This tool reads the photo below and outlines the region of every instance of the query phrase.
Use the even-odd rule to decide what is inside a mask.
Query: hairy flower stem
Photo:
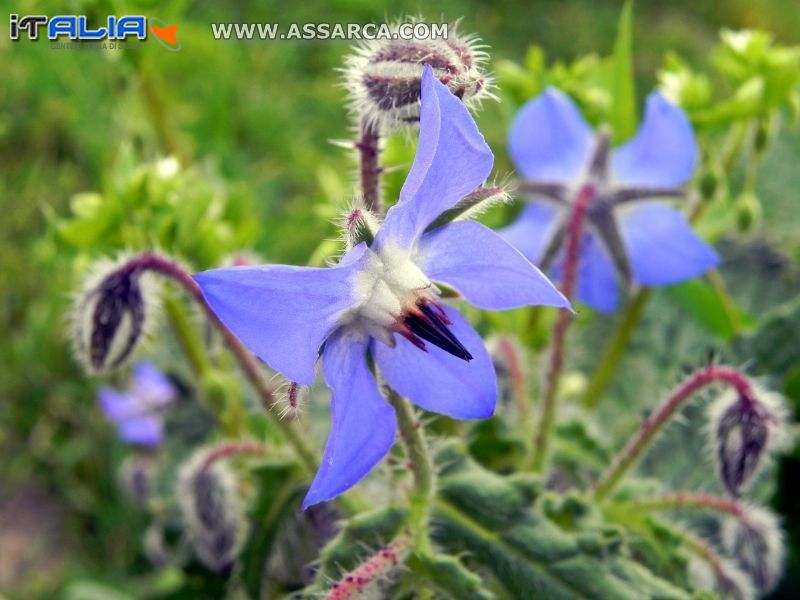
[[[268,449],[265,445],[255,442],[238,441],[223,443],[213,448],[206,454],[200,467],[201,470],[205,470],[211,467],[215,461],[234,455],[240,454],[257,455],[265,455]]]
[[[605,498],[612,491],[627,472],[636,464],[655,437],[686,402],[697,392],[713,382],[725,382],[738,390],[742,402],[755,402],[753,391],[747,379],[739,372],[730,368],[712,365],[698,371],[686,379],[656,410],[653,415],[645,420],[637,432],[614,459],[608,469],[600,477],[593,488],[593,495],[598,500]]]
[[[236,359],[245,375],[257,392],[265,405],[271,408],[277,400],[272,388],[263,377],[256,359],[238,339],[219,319],[205,300],[201,288],[183,268],[174,261],[154,253],[144,253],[130,260],[122,267],[123,271],[137,272],[151,271],[169,278],[178,283],[199,306],[208,320],[219,332]],[[290,422],[281,420],[275,411],[267,411],[274,423],[297,454],[303,468],[310,474],[316,472],[317,464],[313,454],[297,431]]]
[[[381,210],[380,193],[380,177],[382,170],[379,164],[380,138],[378,131],[371,125],[365,122],[361,126],[360,138],[355,145],[359,152],[360,178],[364,204],[366,208],[375,214],[379,214]]]
[[[210,363],[202,347],[202,343],[191,327],[183,307],[177,298],[170,296],[164,298],[164,307],[179,344],[189,362],[191,368],[195,375],[202,378],[207,373],[211,367]]]
[[[411,404],[391,389],[387,389],[387,399],[396,411],[401,438],[405,446],[413,477],[414,484],[410,500],[409,526],[413,551],[426,555],[431,553],[431,546],[428,530],[428,525],[435,484],[435,473],[422,426],[415,416]]]
[[[544,386],[544,390],[539,419],[535,433],[531,467],[536,472],[542,471],[548,458],[550,440],[555,421],[555,415],[558,386],[562,369],[565,349],[566,334],[573,317],[569,310],[561,310],[559,314],[553,330],[551,353]],[[585,220],[589,205],[595,195],[595,187],[587,184],[580,189],[573,204],[567,227],[567,235],[562,284],[562,292],[568,300],[572,299],[575,287]]]
[[[741,520],[747,520],[747,515],[745,509],[740,503],[735,500],[725,497],[702,493],[686,492],[671,492],[624,502],[619,505],[626,510],[653,512],[672,510],[691,509],[715,513],[721,513],[733,516]]]
[[[398,565],[406,552],[407,544],[402,540],[398,540],[380,549],[373,555],[353,570],[348,573],[340,580],[332,584],[324,600],[348,600],[352,598],[360,598],[364,593],[366,587],[387,575],[392,569]]]
[[[597,366],[590,379],[586,390],[581,400],[583,405],[588,408],[596,407],[603,393],[610,382],[628,345],[642,314],[652,295],[652,290],[648,288],[641,288],[635,295],[626,308],[611,340],[603,352],[601,361]]]

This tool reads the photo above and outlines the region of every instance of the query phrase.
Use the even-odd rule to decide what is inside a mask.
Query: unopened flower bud
[[[343,216],[341,220],[341,227],[344,238],[346,251],[348,251],[360,243],[364,242],[371,245],[379,227],[379,222],[373,213],[365,207],[360,205],[355,205],[348,210]]]
[[[766,594],[776,585],[782,572],[785,553],[783,536],[776,517],[766,509],[755,507],[747,507],[744,518],[728,518],[722,523],[721,538],[725,550],[734,557],[739,567],[747,573],[760,594]]]
[[[155,464],[152,456],[144,453],[137,453],[128,457],[123,463],[120,469],[120,479],[121,487],[130,498],[137,503],[142,504],[146,504],[150,497],[152,492]]]
[[[110,266],[106,262],[97,269],[97,274],[90,276],[75,300],[72,332],[75,352],[89,372],[101,372],[117,368],[130,358],[145,335],[154,309],[154,291],[149,282],[143,280],[144,275],[139,271],[124,264],[120,266]]]
[[[782,445],[785,437],[784,430],[784,414],[779,396],[765,392],[759,392],[751,397],[742,395],[737,391],[732,391],[721,396],[719,400],[711,405],[709,417],[711,441],[717,464],[717,470],[720,480],[728,492],[735,497],[739,496],[743,487],[750,483],[766,462],[773,451]]]
[[[148,527],[143,536],[142,541],[143,552],[149,562],[156,568],[163,569],[173,562],[172,554],[166,542],[163,529],[160,524],[154,523]]]
[[[745,233],[750,231],[760,222],[762,213],[760,201],[756,195],[750,192],[745,192],[736,199],[735,205],[737,226],[740,232]]]
[[[715,589],[720,600],[753,600],[757,597],[753,584],[749,576],[732,561],[727,558],[715,554],[711,557],[702,558],[697,556],[690,560],[688,567],[690,575],[697,589]]]
[[[383,134],[391,133],[401,126],[418,122],[421,90],[421,78],[424,65],[429,64],[437,78],[465,103],[474,103],[489,95],[490,79],[482,70],[486,55],[475,36],[460,36],[452,25],[448,27],[447,38],[407,39],[369,40],[347,59],[345,71],[345,84],[352,101],[352,112],[359,120],[363,120]]]
[[[222,463],[218,461],[208,464],[206,460],[205,452],[201,451],[181,468],[178,484],[178,499],[187,533],[196,555],[206,566],[217,572],[227,572],[232,568],[245,538],[246,531],[243,508],[236,491],[236,481],[232,472]]]
[[[699,189],[701,196],[704,201],[709,201],[714,198],[720,183],[720,178],[718,173],[712,168],[708,168],[703,173],[699,181]]]

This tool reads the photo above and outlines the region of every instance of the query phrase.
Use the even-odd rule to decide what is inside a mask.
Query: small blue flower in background
[[[596,192],[587,210],[586,233],[582,241],[576,292],[581,301],[602,312],[614,311],[618,303],[617,278],[647,286],[669,285],[694,277],[717,265],[719,260],[714,250],[697,237],[682,214],[656,198],[681,197],[680,186],[689,180],[694,170],[697,152],[692,128],[683,111],[655,92],[648,97],[643,122],[635,137],[610,152],[607,132],[595,134],[568,97],[555,89],[549,89],[520,109],[509,133],[509,152],[523,180],[519,192],[531,199],[514,224],[498,232],[533,262],[558,277],[570,205],[577,192],[589,184]]]
[[[132,379],[127,390],[121,391],[108,387],[103,387],[98,394],[98,402],[105,415],[117,427],[119,438],[126,442],[140,446],[153,447],[159,445],[163,438],[163,410],[176,397],[176,389],[169,379],[150,363],[143,360],[135,366]]]
[[[439,304],[440,294],[433,281],[443,281],[480,309],[501,310],[532,304],[568,307],[568,302],[536,267],[490,229],[471,221],[455,222],[427,232],[428,225],[482,183],[491,172],[493,156],[464,105],[435,78],[427,65],[422,78],[422,99],[418,150],[396,205],[391,208],[370,246],[360,242],[330,269],[271,265],[226,268],[198,273],[195,278],[216,314],[256,355],[288,379],[307,386],[313,382],[317,358],[321,354],[322,372],[331,391],[332,426],[321,466],[303,503],[304,508],[341,494],[362,479],[388,452],[397,434],[394,410],[381,395],[366,356],[369,352],[382,378],[397,392],[423,408],[457,418],[483,418],[492,416],[497,396],[496,372],[480,337],[456,309]]]

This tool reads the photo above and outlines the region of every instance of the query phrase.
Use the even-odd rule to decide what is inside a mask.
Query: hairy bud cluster
[[[739,391],[731,391],[721,396],[718,401],[711,405],[709,418],[711,443],[716,461],[718,477],[728,492],[734,497],[738,497],[745,486],[750,483],[765,464],[772,452],[782,446],[785,436],[785,419],[781,398],[775,394],[759,391],[751,396],[743,396]]]
[[[128,264],[114,265],[104,261],[96,266],[81,288],[74,301],[72,324],[73,347],[76,355],[90,373],[100,373],[120,367],[132,356],[149,328],[155,308],[156,292],[154,286],[140,270],[130,268]]]
[[[491,80],[483,71],[486,55],[477,37],[460,35],[450,26],[448,39],[401,40],[372,40],[365,43],[347,61],[345,71],[345,84],[350,96],[353,113],[359,121],[363,121],[383,134],[390,134],[404,125],[417,123],[419,119],[421,80],[424,64],[430,64],[437,78],[466,104],[477,102],[490,95]]]
[[[232,472],[221,462],[206,463],[205,451],[200,451],[182,467],[179,477],[177,495],[187,533],[196,555],[206,566],[217,572],[229,572],[233,566],[245,538],[246,530],[243,507],[236,491],[236,481]]]

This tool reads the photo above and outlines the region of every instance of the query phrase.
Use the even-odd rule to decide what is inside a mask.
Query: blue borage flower
[[[589,184],[596,192],[587,210],[587,231],[583,240],[577,285],[577,298],[601,312],[613,311],[618,304],[617,275],[627,283],[634,282],[648,286],[668,285],[697,276],[717,264],[719,260],[714,250],[697,237],[681,213],[655,198],[682,196],[679,187],[691,177],[696,161],[696,147],[692,128],[684,113],[656,92],[648,97],[643,123],[635,136],[622,146],[610,152],[607,132],[595,134],[569,98],[555,89],[549,89],[520,109],[509,133],[509,152],[523,180],[519,191],[531,199],[515,223],[498,232],[533,262],[558,277],[570,205],[579,190]]]
[[[194,275],[214,312],[256,355],[288,379],[305,385],[313,382],[316,359],[321,355],[322,372],[332,392],[332,427],[319,470],[304,501],[303,508],[337,496],[360,481],[388,452],[396,436],[395,412],[380,393],[366,356],[370,354],[382,378],[395,390],[423,408],[457,418],[485,418],[493,414],[497,391],[494,367],[480,337],[456,309],[441,305],[439,291],[432,281],[440,281],[456,289],[468,301],[481,308],[499,310],[534,304],[567,307],[568,302],[536,267],[492,231],[476,222],[457,222],[426,232],[427,227],[441,214],[482,183],[492,170],[493,156],[464,105],[434,77],[428,65],[423,74],[419,142],[414,161],[396,204],[389,210],[370,247],[360,242],[331,269],[272,265],[217,269]]]
[[[98,402],[105,415],[117,427],[119,438],[126,442],[142,446],[151,447],[159,445],[163,438],[163,409],[176,397],[176,390],[172,382],[153,365],[146,361],[141,361],[135,366],[129,389],[121,391],[108,387],[102,387],[98,394]]]

